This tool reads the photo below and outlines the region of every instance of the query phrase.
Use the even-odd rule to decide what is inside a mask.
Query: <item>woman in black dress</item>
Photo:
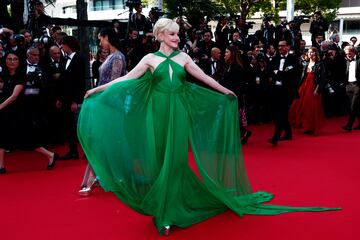
[[[246,144],[248,140],[252,133],[252,132],[246,129],[246,123],[245,104],[244,99],[246,83],[246,71],[243,62],[241,58],[240,52],[236,46],[231,45],[226,48],[224,57],[226,65],[224,73],[222,78],[219,83],[226,88],[231,90],[237,95],[239,108],[240,131],[241,135],[241,140],[242,144]]]
[[[0,174],[7,173],[4,165],[5,149],[12,149],[16,148],[25,149],[34,149],[44,155],[49,160],[47,168],[49,170],[54,168],[58,155],[44,148],[42,143],[38,139],[35,128],[32,127],[36,125],[25,113],[31,112],[31,108],[25,111],[24,104],[25,72],[21,65],[21,61],[19,57],[16,53],[10,52],[5,55],[5,65],[2,78],[3,80],[2,92],[0,96],[0,133],[1,131],[0,140]]]

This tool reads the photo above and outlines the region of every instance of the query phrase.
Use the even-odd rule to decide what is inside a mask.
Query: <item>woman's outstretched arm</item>
[[[193,61],[187,54],[183,53],[184,58],[186,58],[185,64],[184,66],[187,72],[191,74],[193,76],[211,87],[216,90],[227,95],[231,95],[236,97],[235,93],[219,84],[219,83],[209,76],[205,74],[201,68],[196,65]]]
[[[118,82],[132,79],[136,79],[140,77],[148,70],[151,65],[149,63],[152,59],[151,55],[153,54],[149,54],[145,56],[141,59],[141,60],[130,72],[125,75],[114,80],[108,83],[89,90],[86,92],[85,97],[86,98],[92,94],[104,91],[107,88],[113,84],[117,83]]]

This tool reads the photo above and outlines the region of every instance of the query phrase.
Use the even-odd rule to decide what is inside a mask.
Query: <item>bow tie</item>
[[[64,57],[68,60],[69,60],[73,59],[69,56]]]
[[[286,56],[282,56],[279,58],[283,59],[286,59]]]
[[[355,61],[355,59],[353,57],[352,59],[348,59],[349,62]]]
[[[32,64],[28,63],[27,65],[30,67],[37,67],[39,65],[35,64]]]

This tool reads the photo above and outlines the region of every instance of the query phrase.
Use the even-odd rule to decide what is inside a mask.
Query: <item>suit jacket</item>
[[[298,97],[298,87],[300,71],[298,70],[300,69],[298,61],[294,55],[288,54],[285,60],[284,66],[282,71],[279,70],[281,58],[278,54],[273,60],[272,70],[270,74],[272,79],[271,83],[274,88],[281,89],[282,95],[277,97],[283,98],[289,102],[291,102],[294,98]]]
[[[79,53],[75,53],[68,67],[61,75],[61,95],[60,100],[62,100],[64,104],[70,105],[73,103],[81,104],[83,100],[86,90],[85,75],[86,77],[86,61]],[[66,67],[66,62],[65,65]]]
[[[205,73],[206,74],[210,76],[216,80],[216,81],[220,81],[223,75],[224,69],[224,63],[220,60],[216,61],[216,69],[215,74],[212,74],[213,61],[210,59],[209,59],[201,65],[202,68]]]
[[[356,83],[360,86],[360,58],[358,58],[354,61],[356,61],[356,81],[357,79]],[[346,62],[345,79],[346,84],[348,82],[349,72],[349,68],[350,62],[348,59]]]
[[[61,76],[65,69],[65,59],[61,58],[59,63],[56,63],[52,61],[50,57],[45,59],[42,63],[44,82],[46,92],[49,99],[49,101],[55,101],[60,99],[62,92],[61,77],[57,79],[57,73]]]

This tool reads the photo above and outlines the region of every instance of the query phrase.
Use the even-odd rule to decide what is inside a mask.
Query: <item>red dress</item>
[[[320,95],[314,96],[314,91],[316,87],[314,79],[314,72],[308,70],[307,75],[299,90],[299,99],[296,99],[292,104],[289,114],[289,120],[292,127],[301,129],[305,132],[315,132],[321,128],[324,122],[324,116],[322,104],[321,97]]]

